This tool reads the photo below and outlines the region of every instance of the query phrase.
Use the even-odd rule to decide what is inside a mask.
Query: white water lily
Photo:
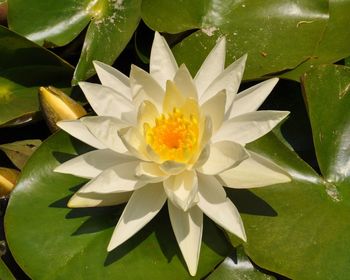
[[[256,111],[277,83],[277,78],[270,79],[237,94],[245,66],[246,54],[225,69],[225,38],[220,39],[203,64],[193,80],[185,65],[178,66],[164,38],[156,32],[152,48],[149,73],[135,66],[131,68],[130,79],[112,67],[95,61],[95,67],[102,85],[84,82],[79,84],[97,115],[73,121],[63,121],[58,124],[65,132],[98,149],[79,156],[60,165],[54,171],[91,179],[88,183],[75,193],[68,203],[68,207],[85,207],[106,206],[127,203],[114,231],[108,247],[109,252],[127,240],[148,223],[160,210],[167,201],[171,224],[178,244],[191,275],[196,275],[202,237],[203,213],[224,229],[246,241],[246,235],[240,215],[233,203],[227,198],[222,184],[230,188],[252,188],[290,181],[290,176],[280,167],[261,156],[246,149],[244,145],[265,135],[287,116],[289,112],[277,111]]]

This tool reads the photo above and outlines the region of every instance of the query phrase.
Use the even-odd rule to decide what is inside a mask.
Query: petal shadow
[[[274,217],[278,215],[277,213],[266,201],[259,197],[249,190],[243,189],[236,189],[226,188],[227,195],[235,205],[238,209],[240,213],[250,214],[254,215],[267,216]]]

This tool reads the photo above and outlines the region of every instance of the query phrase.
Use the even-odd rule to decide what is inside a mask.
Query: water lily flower
[[[80,86],[97,115],[70,121],[64,121],[57,123],[64,131],[97,149],[65,162],[56,168],[56,172],[71,174],[91,180],[74,194],[68,203],[69,207],[85,207],[106,206],[127,203],[114,231],[107,250],[113,250],[131,237],[149,222],[167,202],[171,224],[178,244],[191,275],[196,275],[200,251],[203,223],[203,213],[224,229],[246,241],[246,235],[239,212],[227,196],[222,185],[231,188],[252,188],[290,181],[290,176],[279,166],[259,155],[246,149],[245,145],[265,135],[287,116],[289,112],[279,111],[256,111],[279,80],[274,78],[258,84],[238,94],[247,56],[245,55],[225,68],[225,38],[220,39],[203,63],[195,77],[191,76],[185,65],[178,66],[174,57],[164,38],[156,32],[151,52],[149,73],[135,66],[131,67],[130,79],[114,68],[97,61],[95,67],[102,85],[82,82]]]

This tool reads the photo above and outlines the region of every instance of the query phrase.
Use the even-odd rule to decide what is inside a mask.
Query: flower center
[[[192,115],[186,117],[179,108],[174,108],[172,113],[165,115],[163,114],[156,118],[154,127],[152,127],[147,123],[144,124],[144,132],[146,137],[146,141],[160,157],[163,160],[172,160],[180,162],[187,162],[193,154],[197,146],[198,140],[198,119]]]

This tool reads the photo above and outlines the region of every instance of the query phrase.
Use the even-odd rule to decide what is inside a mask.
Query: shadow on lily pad
[[[226,188],[227,195],[235,205],[238,209],[240,213],[264,216],[269,216],[273,217],[277,216],[277,212],[265,201],[250,191],[245,189],[232,189]]]
[[[110,252],[108,254],[104,264],[106,266],[110,265],[123,257],[131,251],[137,247],[152,235],[154,235],[157,240],[161,250],[169,263],[176,254],[182,262],[181,254],[177,246],[176,240],[173,234],[167,214],[166,207],[163,208],[156,217],[131,238]],[[152,247],[154,243],[148,242],[151,251],[156,249]],[[183,263],[184,267],[185,265],[184,261]]]

